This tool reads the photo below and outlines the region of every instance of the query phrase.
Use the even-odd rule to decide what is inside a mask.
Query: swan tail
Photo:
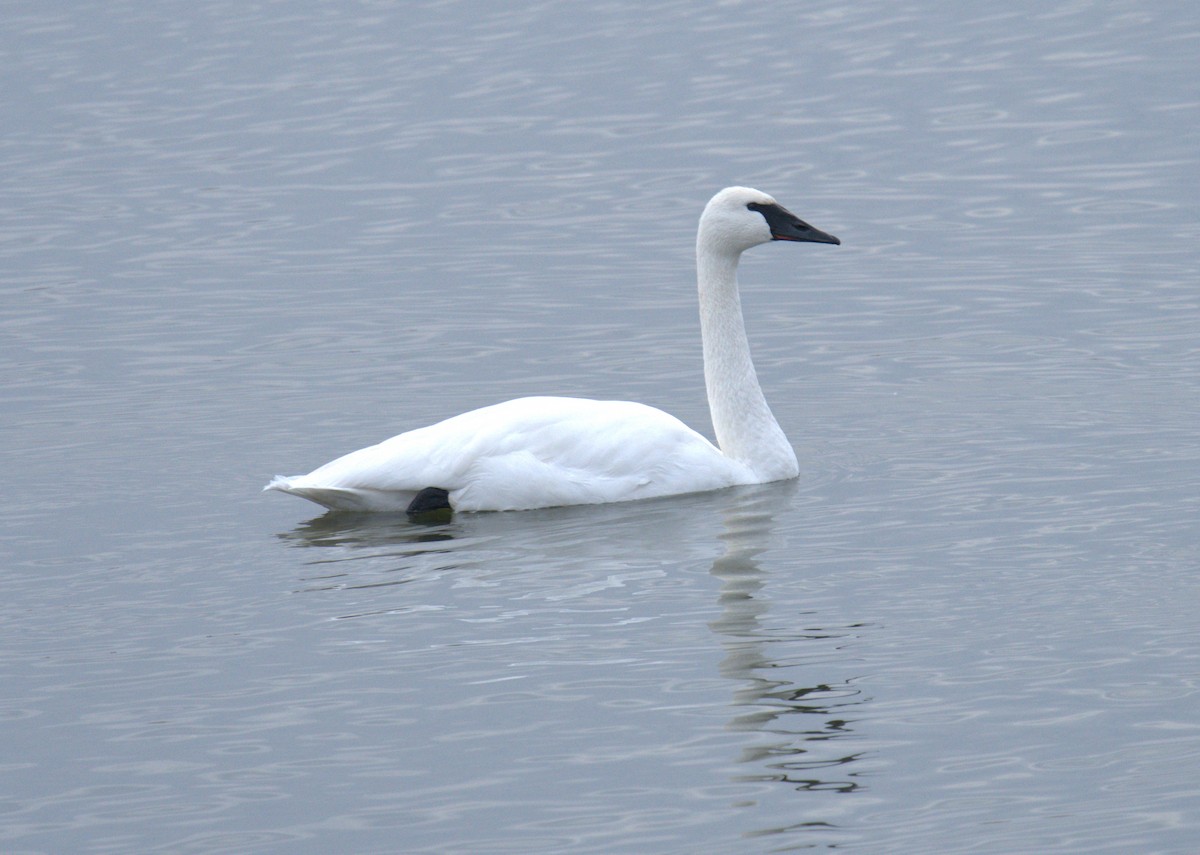
[[[304,483],[302,477],[275,476],[262,490],[267,491],[279,491],[303,498],[332,510],[357,511],[404,511],[413,499],[416,491],[408,492],[381,491],[357,488],[312,485]]]

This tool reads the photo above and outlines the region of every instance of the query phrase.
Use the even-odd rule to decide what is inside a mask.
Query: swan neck
[[[697,244],[697,268],[706,388],[717,444],[726,456],[749,467],[758,480],[765,481],[794,477],[798,470],[794,452],[769,408],[755,372],[745,329],[736,274],[740,252],[726,252],[705,243],[703,230]]]

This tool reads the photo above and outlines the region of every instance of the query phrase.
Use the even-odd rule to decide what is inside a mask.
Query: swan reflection
[[[854,709],[867,700],[849,678],[805,685],[783,678],[784,674],[800,670],[809,673],[820,670],[816,664],[800,668],[805,662],[781,661],[780,652],[794,658],[799,642],[825,642],[855,635],[862,626],[828,627],[815,625],[820,617],[808,612],[769,622],[770,600],[765,590],[769,578],[756,560],[772,538],[772,504],[750,494],[724,511],[725,529],[719,536],[726,550],[713,564],[711,573],[721,581],[721,616],[708,624],[720,639],[726,655],[719,665],[721,675],[738,683],[733,695],[733,705],[741,710],[728,721],[728,729],[763,733],[764,741],[743,749],[741,763],[760,766],[762,770],[737,777],[738,781],[774,781],[792,785],[796,790],[854,792],[863,786],[853,765],[863,755],[841,747],[854,733]]]
[[[865,629],[858,624],[835,625],[820,611],[782,613],[779,603],[803,601],[783,586],[804,581],[780,576],[774,511],[788,505],[799,487],[793,482],[642,502],[508,513],[462,514],[438,524],[418,525],[404,515],[328,513],[279,536],[287,543],[308,550],[305,592],[356,589],[338,617],[412,616],[416,646],[449,651],[466,644],[478,655],[488,643],[505,654],[469,661],[472,673],[493,673],[498,667],[519,670],[532,699],[547,687],[570,687],[594,709],[605,709],[608,695],[595,688],[596,680],[629,690],[627,709],[663,710],[637,726],[625,721],[629,742],[591,744],[583,735],[560,734],[574,752],[643,753],[688,750],[662,741],[663,715],[703,713],[704,722],[717,715],[720,747],[713,772],[727,784],[775,793],[787,803],[788,819],[805,821],[763,828],[763,810],[745,812],[748,837],[834,827],[843,814],[821,799],[804,799],[787,793],[854,793],[865,787],[860,708],[869,700],[846,669],[841,647]],[[697,692],[695,704],[659,704],[651,674],[659,680]],[[464,663],[452,657],[429,666],[449,674]],[[603,715],[590,723],[597,733],[618,725]],[[506,623],[513,628],[480,635],[479,627]],[[714,669],[721,679],[711,690],[700,686]],[[386,637],[406,638],[406,631],[397,624]],[[703,728],[681,741],[708,739]],[[384,589],[362,600],[363,589]],[[538,717],[542,710],[531,706],[524,714]]]

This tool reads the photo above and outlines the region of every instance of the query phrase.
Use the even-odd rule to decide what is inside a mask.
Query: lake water
[[[731,853],[831,850],[862,853],[1189,853],[1200,849],[1200,17],[1176,1],[744,4],[740,3],[32,3],[6,4],[0,96],[0,435],[3,441],[0,849],[8,853]],[[798,482],[626,505],[475,515],[428,527],[394,517],[320,515],[317,506],[258,490],[274,473],[302,473],[343,452],[473,407],[533,392],[637,399],[660,406],[707,433],[692,264],[695,221],[708,196],[732,182],[761,187],[843,246],[769,245],[746,255],[740,277],[752,343],[766,394],[802,460]]]

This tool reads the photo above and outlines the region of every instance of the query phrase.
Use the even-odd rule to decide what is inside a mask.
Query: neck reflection
[[[753,767],[734,779],[740,782],[779,782],[800,791],[856,792],[864,787],[856,768],[864,753],[851,750],[855,735],[854,709],[867,701],[850,676],[839,675],[841,657],[833,656],[845,639],[857,635],[862,625],[831,627],[815,612],[770,616],[771,602],[766,589],[769,578],[757,561],[771,540],[773,520],[769,504],[776,496],[769,490],[767,494],[749,494],[725,512],[725,531],[720,536],[726,551],[714,562],[711,573],[721,581],[719,603],[723,612],[709,626],[718,636],[726,653],[719,666],[720,674],[736,683],[732,701],[735,711],[726,728],[762,736],[743,748],[739,763]],[[798,825],[828,827],[833,824],[816,820]],[[783,827],[759,833],[783,832]]]

